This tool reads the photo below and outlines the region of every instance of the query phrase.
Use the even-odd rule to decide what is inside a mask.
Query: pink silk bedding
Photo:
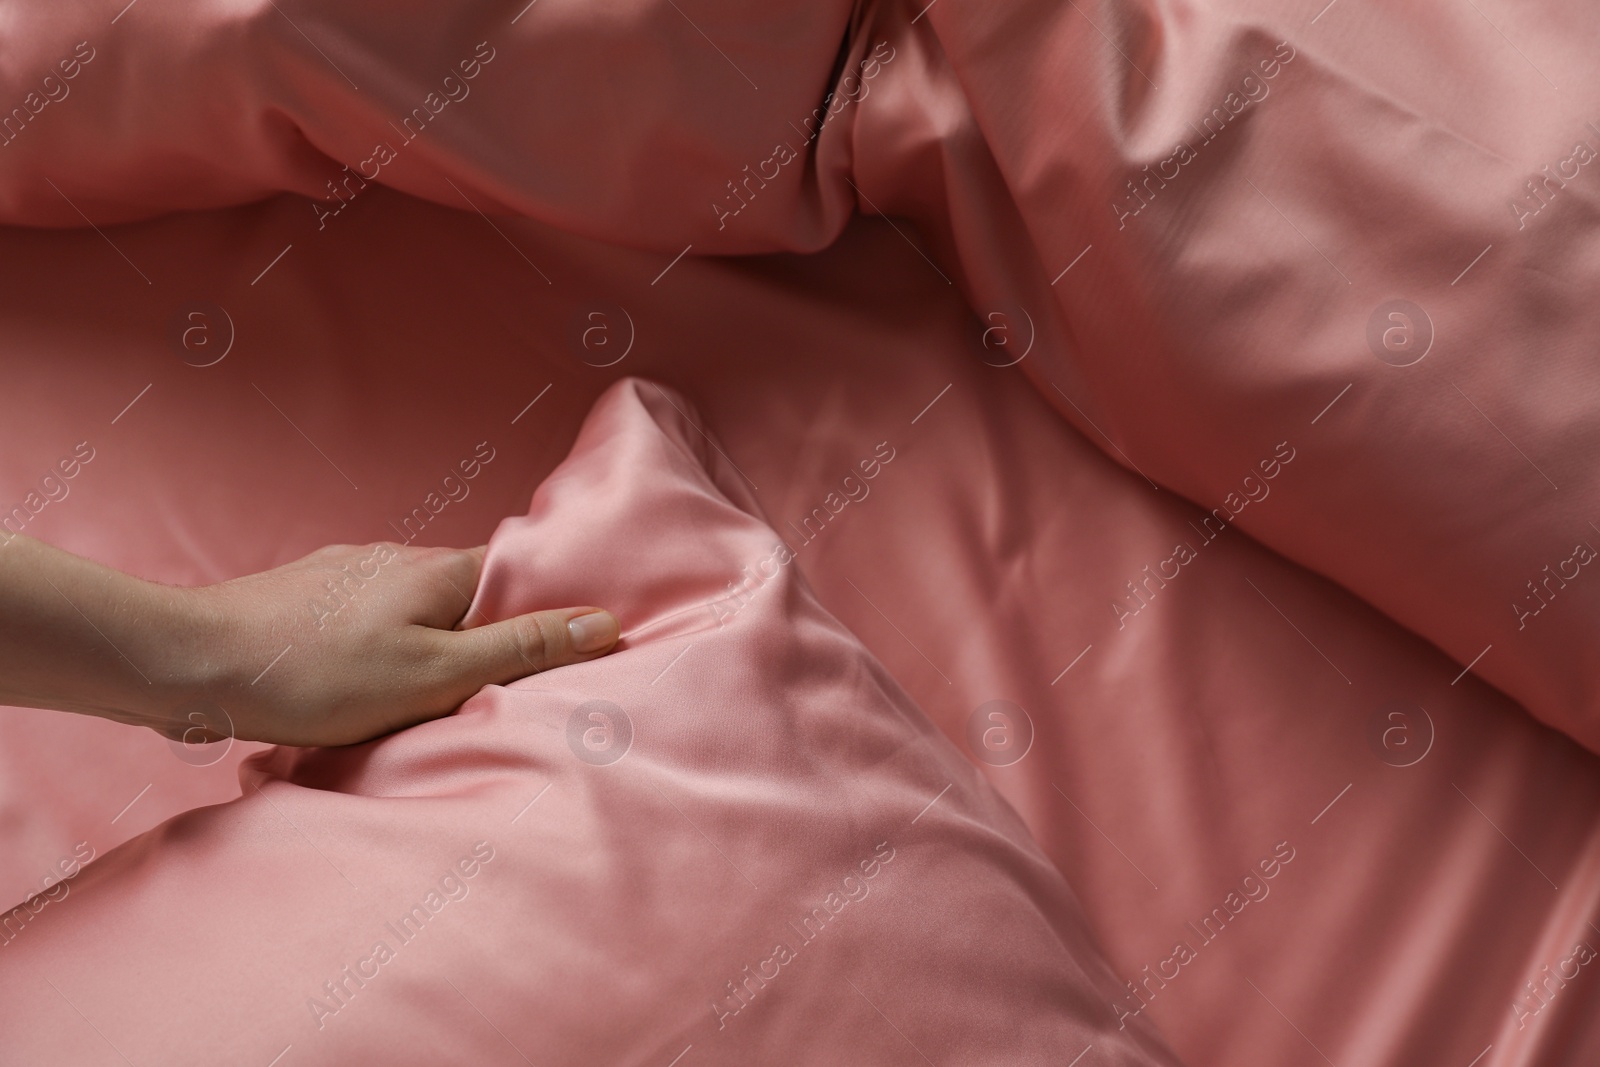
[[[697,403],[777,527],[800,521],[883,439],[898,451],[870,488],[799,549],[795,564],[960,747],[978,707],[1005,698],[1026,708],[1037,736],[1011,766],[980,763],[1070,881],[1115,973],[1130,981],[1171,957],[1172,943],[1286,839],[1297,858],[1144,1009],[1189,1064],[1317,1061],[1301,1031],[1337,1062],[1455,1062],[1538,1064],[1576,1063],[1593,1044],[1592,993],[1576,980],[1519,1029],[1512,1007],[1594,922],[1595,761],[1468,676],[1450,688],[1440,656],[1367,607],[1248,540],[1220,541],[1123,646],[1104,644],[1103,605],[1070,593],[1109,572],[1132,576],[1194,511],[1120,469],[1067,427],[1016,377],[973,361],[960,332],[969,314],[890,227],[862,223],[823,256],[728,265],[689,259],[654,288],[651,257],[601,248],[507,219],[499,224],[522,248],[556,266],[562,296],[542,303],[519,301],[505,270],[523,263],[477,218],[382,194],[341,243],[288,266],[276,288],[213,276],[224,243],[238,260],[271,255],[299,200],[116,230],[116,242],[176,293],[203,292],[229,308],[241,331],[238,351],[207,369],[184,366],[167,346],[166,310],[123,284],[124,263],[95,233],[9,233],[0,300],[24,350],[52,358],[7,364],[7,490],[19,497],[80,428],[106,447],[38,521],[39,536],[161,580],[199,582],[266,567],[328,542],[382,537],[478,439],[498,448],[485,473],[424,530],[423,544],[483,541],[559,460],[591,400],[624,370],[696,382]],[[181,810],[239,795],[229,765],[190,766],[157,737],[75,717],[16,709],[1,721],[8,886],[19,900],[82,841],[98,855]],[[616,293],[645,332],[635,350],[614,369],[587,367],[551,328],[598,290]],[[1372,743],[1373,714],[1395,696],[1413,696],[1429,712],[1434,741],[1411,767],[1405,732]],[[1243,579],[1261,587],[1347,669],[1359,662],[1383,683],[1353,694],[1314,673],[1328,665]],[[669,339],[708,334],[758,342],[758,363],[721,344],[685,350]],[[261,394],[269,395],[361,488],[357,491]],[[422,292],[433,304],[428,316],[397,314]]]
[[[575,2],[446,5],[377,22],[365,4],[211,3],[106,9],[100,4],[10,5],[6,94],[20,106],[0,129],[2,217],[30,224],[79,225],[243,201],[283,188],[313,197],[285,245],[321,240],[379,183],[472,211],[507,211],[662,255],[820,249],[856,210],[912,218],[981,317],[978,336],[1035,353],[1018,366],[1068,419],[1146,475],[1358,594],[1589,747],[1600,748],[1600,690],[1584,653],[1596,644],[1600,583],[1584,582],[1596,532],[1594,371],[1586,357],[1600,340],[1590,303],[1600,85],[1589,56],[1600,41],[1600,20],[1574,0],[1544,0],[1503,11],[1440,0],[1388,4],[1119,0],[1001,5],[887,2],[788,9],[641,0],[600,17]],[[1254,508],[1274,445],[1314,434],[1329,444],[1309,451],[1293,502]],[[1434,476],[1467,466],[1471,483]]]
[[[481,541],[556,462],[603,382],[630,371],[677,383],[701,406],[778,528],[824,509],[796,564],[943,729],[976,757],[1074,887],[1114,971],[1139,986],[1106,1012],[1155,1020],[1186,1062],[1575,1063],[1595,1052],[1593,977],[1577,945],[1595,943],[1595,761],[1461,670],[1466,666],[1593,748],[1592,596],[1575,543],[1592,497],[1593,328],[1584,299],[1593,210],[1580,151],[1539,152],[1581,132],[1593,19],[1575,5],[1276,9],[1078,4],[1064,9],[870,8],[858,17],[848,71],[888,40],[895,56],[838,111],[815,149],[731,219],[671,197],[700,178],[713,188],[772,157],[760,130],[809,116],[834,50],[803,34],[741,103],[738,76],[677,13],[645,5],[607,25],[541,0],[510,40],[572,63],[670,13],[686,40],[650,53],[673,77],[607,79],[603,91],[650,103],[647,121],[595,146],[568,127],[497,137],[512,114],[581,115],[584,98],[550,62],[490,64],[453,117],[484,101],[483,125],[415,144],[381,180],[468,210],[457,216],[367,188],[346,207],[294,200],[111,231],[6,236],[7,499],[94,432],[115,435],[65,499],[39,514],[40,536],[158,578],[204,581],[283,561],[324,541],[380,538],[483,433],[485,400],[517,393],[509,464],[429,524],[426,542]],[[4,66],[17,89],[69,53],[79,16],[126,47],[95,59],[6,152],[1,184],[14,221],[81,224],[43,177],[102,222],[318,185],[316,146],[353,165],[337,75],[306,49],[307,29],[349,74],[356,55],[403,56],[476,38],[317,31],[302,11],[186,20],[182,33],[147,0],[106,31],[98,8],[35,9]],[[16,899],[87,842],[100,853],[168,814],[233,793],[226,765],[187,767],[157,739],[21,711],[7,721],[5,814]],[[239,349],[204,371],[177,363],[168,335],[180,304],[203,297],[235,314]],[[698,262],[699,252],[821,247],[852,205],[917,219],[936,267],[889,228],[858,228],[814,262]],[[998,698],[1026,708],[1024,756],[971,750],[973,715]],[[616,368],[574,340],[600,302],[639,342]],[[890,434],[908,442],[865,500],[850,500],[840,478]],[[648,252],[604,249],[504,218],[487,225],[470,207],[509,209]],[[1217,105],[1228,119],[1171,178],[1172,141]],[[562,100],[561,108],[496,104],[487,75],[510,68],[519,93]],[[1266,894],[1242,882],[1282,840],[1297,850]],[[213,94],[140,97],[184,69],[203,71]],[[1000,342],[1033,335],[1022,386]],[[390,116],[427,80],[405,61]],[[1263,549],[1243,531],[1345,586],[1367,604]],[[265,395],[363,487],[353,491]],[[939,273],[959,280],[983,318],[976,325]],[[1285,40],[1295,57],[1242,81]],[[1203,926],[1222,907],[1226,937]]]
[[[1064,883],[1007,804],[808,591],[732,464],[717,453],[684,400],[651,383],[628,378],[601,397],[567,460],[541,485],[527,517],[505,521],[490,542],[483,581],[468,617],[496,621],[558,599],[597,594],[626,622],[625,646],[603,660],[482,690],[454,715],[362,746],[263,752],[242,767],[243,798],[182,815],[87,867],[9,945],[0,987],[8,1005],[7,1060],[92,1063],[114,1052],[135,1061],[199,1064],[280,1055],[308,1064],[493,1062],[519,1055],[548,1063],[920,1062],[919,1043],[968,1063],[1047,1062],[1062,1049],[1095,1050],[1099,1062],[1145,1067],[1170,1063],[1148,1026],[1114,1028],[1103,1009],[1118,989]],[[730,595],[725,578],[744,569],[755,578]],[[104,1038],[73,1024],[78,1011]]]

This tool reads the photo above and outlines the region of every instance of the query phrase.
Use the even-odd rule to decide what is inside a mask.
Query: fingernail
[[[567,622],[574,651],[581,654],[599,651],[611,645],[620,633],[617,621],[609,612],[599,611],[575,617]]]

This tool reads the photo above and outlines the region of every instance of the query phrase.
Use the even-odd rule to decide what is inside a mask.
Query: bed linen
[[[816,250],[835,238],[853,210],[910,218],[924,230],[945,281],[961,282],[991,344],[1014,333],[1038,353],[1018,366],[1065,416],[1153,479],[1362,596],[1591,748],[1600,748],[1600,694],[1584,653],[1595,646],[1596,583],[1580,581],[1594,553],[1594,351],[1600,329],[1586,311],[1596,199],[1587,182],[1600,144],[1592,54],[1600,28],[1585,5],[1549,0],[1502,11],[1432,0],[1389,5],[1125,1],[997,6],[902,2],[759,9],[643,0],[599,18],[579,4],[462,2],[375,19],[365,4],[135,4],[108,15],[100,3],[11,6],[7,98],[20,101],[3,138],[0,217],[30,224],[78,225],[237,202],[285,188],[310,196],[298,239],[317,240],[378,183],[476,211],[510,211],[578,233],[667,255]],[[1262,466],[1316,418],[1331,444],[1300,467],[1298,503],[1263,508]],[[1480,476],[1470,486],[1430,475],[1465,464]]]
[[[1283,840],[1297,856],[1143,1011],[1188,1064],[1321,1061],[1302,1033],[1335,1062],[1446,1063],[1578,1063],[1595,1042],[1590,988],[1574,980],[1521,1028],[1512,1006],[1591,929],[1596,814],[1595,759],[1468,675],[1452,687],[1442,656],[1350,596],[1244,537],[1218,541],[1123,646],[1108,643],[1103,604],[1071,591],[1140,567],[1197,513],[1128,472],[1062,422],[1023,379],[975,359],[964,330],[971,313],[887,224],[860,222],[823,255],[742,262],[686,259],[660,286],[649,285],[657,261],[507,219],[498,223],[527,253],[557,267],[559,296],[530,299],[526,264],[479,218],[382,192],[339,241],[287,266],[274,287],[250,286],[251,267],[305,205],[297,199],[116,229],[114,239],[183,302],[200,293],[231,311],[239,346],[211,367],[191,367],[172,351],[165,308],[120,278],[127,265],[93,232],[6,231],[4,314],[21,351],[51,357],[8,362],[8,487],[19,494],[75,428],[116,435],[38,524],[46,539],[159,580],[196,583],[265,568],[325,543],[383,537],[479,439],[498,449],[467,497],[441,510],[416,543],[482,543],[559,462],[592,400],[626,372],[684,385],[776,528],[800,522],[884,439],[897,457],[814,538],[795,536],[796,568],[1012,804],[1071,885],[1113,971],[1126,983],[1142,979]],[[82,842],[97,855],[187,809],[240,795],[233,768],[247,747],[176,754],[163,739],[72,716],[14,708],[3,720],[7,881],[19,901]],[[599,292],[619,302],[642,331],[632,352],[611,368],[584,363],[563,328]],[[978,759],[968,737],[974,712],[997,699],[1021,706],[1035,735],[1020,760]],[[1360,663],[1378,683],[1350,692],[1295,625],[1347,670]],[[1371,739],[1374,713],[1407,697],[1428,715],[1391,720]],[[1245,582],[1248,577],[1294,620],[1292,626]],[[429,314],[402,313],[424,293]]]
[[[112,477],[54,511],[53,539],[153,575],[195,581],[261,567],[407,512],[426,487],[401,472],[454,462],[486,394],[607,377],[581,341],[601,296],[651,328],[624,360],[686,385],[741,466],[799,522],[872,450],[859,428],[895,419],[917,435],[909,482],[880,482],[808,543],[798,565],[950,736],[969,745],[973,713],[999,698],[1024,709],[1033,738],[1019,762],[972,750],[1077,890],[1114,968],[1130,982],[1172,966],[1173,945],[1273,850],[1288,811],[1315,841],[1227,931],[1121,1008],[1156,1019],[1187,1062],[1581,1063],[1596,1043],[1582,954],[1593,923],[1593,759],[1462,670],[1468,665],[1590,747],[1585,585],[1548,579],[1579,552],[1530,559],[1524,549],[1586,497],[1592,388],[1583,300],[1588,207],[1580,184],[1542,175],[1532,143],[1572,117],[1587,70],[1570,58],[1590,34],[1577,8],[1549,4],[1522,15],[1418,5],[1367,12],[1347,2],[1317,11],[1087,5],[992,26],[971,9],[881,10],[883,37],[860,31],[846,67],[886,38],[897,56],[823,136],[797,201],[764,196],[728,225],[773,227],[744,247],[684,209],[648,220],[546,218],[647,252],[601,251],[523,223],[429,210],[377,190],[339,215],[336,241],[290,242],[321,216],[301,199],[111,232],[136,263],[163,267],[160,301],[97,234],[7,235],[14,349],[73,354],[54,369],[18,369],[48,401],[12,414],[26,470],[8,471],[19,494],[63,451],[76,400],[119,409],[152,375],[105,394],[106,341],[168,368],[170,313],[195,295],[264,309],[248,335],[318,439],[363,457],[387,500],[361,502],[313,452],[274,474],[228,439],[268,414],[242,377],[220,396],[193,380],[162,378],[177,425],[141,429]],[[78,818],[112,844],[135,824],[229,792],[225,767],[156,776],[124,766],[117,795],[61,788],[76,768],[21,767],[10,812],[70,865]],[[1288,39],[1296,54],[1187,173],[1132,219],[1098,196],[1168,159],[1165,124],[1204,115],[1245,60]],[[818,246],[844,224],[846,176],[861,209],[920,222],[857,232],[805,267],[785,258],[735,265],[676,253]],[[554,462],[595,387],[522,419],[544,447],[517,462],[525,493]],[[122,738],[20,712],[16,720],[97,769],[119,766]],[[1336,174],[1335,190],[1302,185],[1289,205],[1258,179],[1261,218],[1242,214],[1226,182],[1253,160],[1297,183]],[[480,486],[428,536],[462,543],[521,506]],[[1455,339],[1489,388],[1456,378],[1454,415],[1415,386]],[[1468,118],[1533,200],[1482,194],[1506,168],[1453,164]],[[1410,280],[1479,227],[1474,210],[1519,238],[1472,245],[1420,301]],[[244,471],[283,502],[240,531],[218,509]],[[1363,257],[1358,306],[1323,295],[1335,253],[1329,234]],[[1426,306],[1440,345],[1402,368],[1418,317],[1388,319],[1395,298]],[[1571,457],[1542,503],[1517,478],[1539,475],[1515,451]],[[1451,635],[1497,613],[1539,640],[1467,642]],[[1023,362],[993,346],[1019,321],[1039,334]],[[1552,604],[1530,620],[1490,597],[1508,587]],[[1278,124],[1293,73],[1310,68],[1321,80]],[[102,523],[142,515],[145,544],[118,543]],[[1545,98],[1518,47],[1575,92]],[[1531,232],[1533,205],[1573,208],[1570,224]],[[1072,111],[1071,137],[1038,115],[1040,100]],[[1276,428],[1295,403],[1315,448]],[[107,831],[107,818],[155,776],[150,793]],[[1366,600],[1273,556],[1250,533]],[[181,474],[211,473],[204,507]],[[1241,527],[1212,538],[1218,505]],[[1083,240],[1055,238],[1083,211]],[[57,812],[16,814],[55,793]],[[650,153],[652,175],[685,157]],[[1133,117],[1158,119],[1148,148]],[[451,376],[424,372],[448,350]],[[424,373],[397,383],[393,360]],[[1047,402],[1083,433],[1063,432]]]
[[[492,1062],[531,1055],[546,1063],[923,1062],[916,1041],[969,1062],[1045,1062],[1069,1047],[1130,1067],[1173,1063],[1147,1026],[1115,1027],[1103,1009],[1117,987],[1063,881],[1010,808],[843,627],[817,605],[738,475],[681,396],[631,377],[601,396],[566,460],[541,485],[526,517],[506,520],[491,539],[470,622],[499,621],[579,589],[602,594],[628,628],[625,647],[582,670],[553,671],[481,691],[454,715],[359,746],[261,752],[242,767],[243,798],[182,815],[86,867],[10,941],[0,985],[10,1015],[0,1045],[8,1062],[91,1062],[111,1056],[201,1065],[255,1051],[308,1063]],[[198,913],[188,893],[201,886],[211,903]],[[728,573],[751,576],[729,593]]]

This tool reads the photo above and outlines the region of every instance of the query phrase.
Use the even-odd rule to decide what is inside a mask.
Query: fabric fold
[[[349,749],[269,750],[242,765],[240,800],[185,813],[99,859],[0,952],[0,989],[11,1007],[0,1045],[5,1057],[67,1063],[97,1033],[137,1062],[210,1063],[248,1047],[310,1063],[484,1061],[520,1053],[548,1063],[751,1063],[923,1062],[928,1054],[975,1064],[1056,1063],[1064,1050],[1094,1048],[1101,1062],[1131,1066],[1176,1063],[1150,1025],[1113,1016],[1117,987],[1067,887],[1008,806],[844,627],[819,605],[789,560],[756,567],[779,541],[684,400],[651,383],[625,378],[602,395],[567,460],[538,488],[527,516],[505,520],[490,543],[475,613],[493,620],[557,601],[607,602],[637,632],[700,603],[702,626],[667,637],[642,637],[604,658],[484,689],[454,715]]]

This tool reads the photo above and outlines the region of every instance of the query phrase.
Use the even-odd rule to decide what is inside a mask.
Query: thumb
[[[613,649],[620,632],[618,620],[607,611],[590,606],[536,612],[462,631],[444,631],[447,649],[453,653],[452,666],[476,685],[500,684],[560,666],[593,659]]]

